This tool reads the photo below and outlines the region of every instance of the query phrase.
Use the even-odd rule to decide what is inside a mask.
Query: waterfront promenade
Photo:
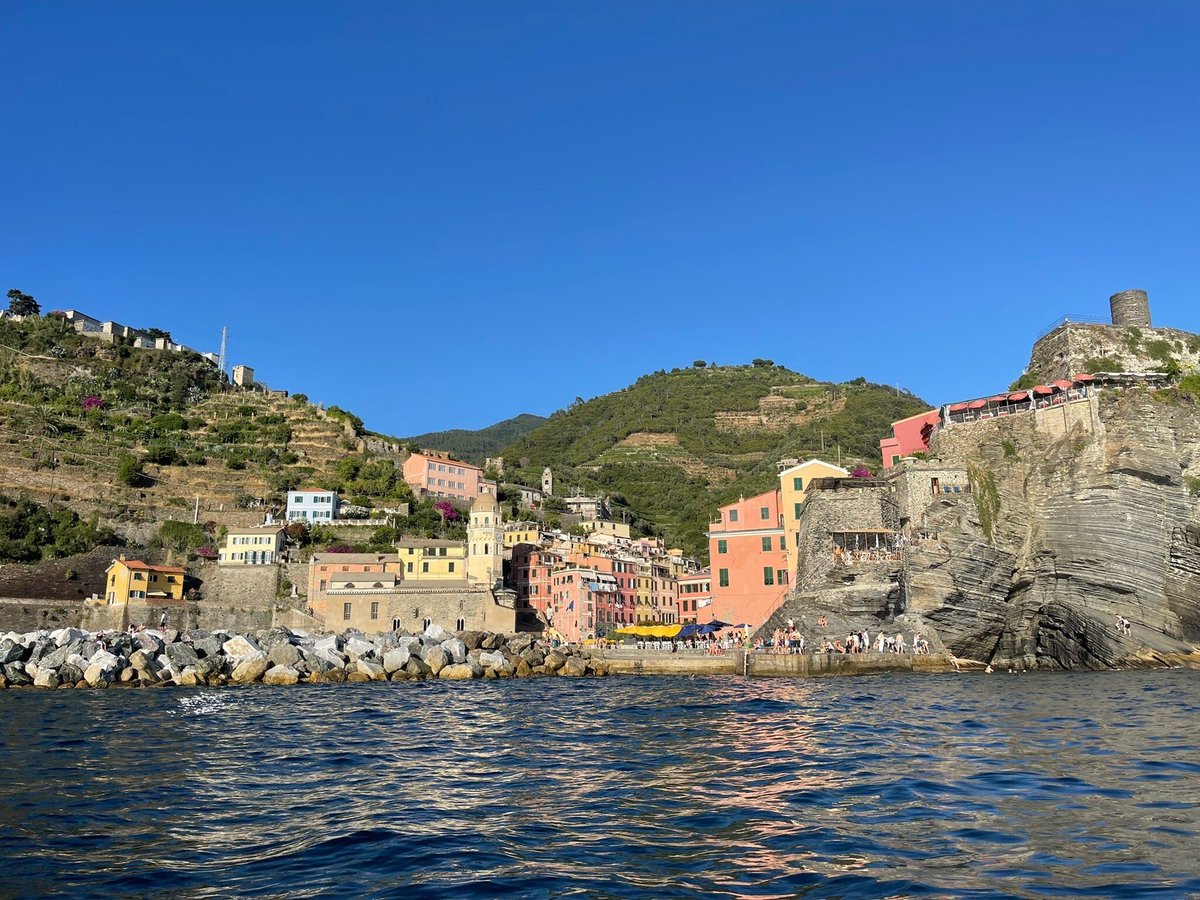
[[[958,660],[957,666],[949,655],[941,654],[924,655],[870,652],[858,654],[777,654],[738,650],[729,650],[715,656],[697,652],[616,648],[593,652],[603,659],[611,675],[737,675],[749,677],[819,677],[839,675],[865,675],[892,672],[940,673],[983,667],[970,661]]]

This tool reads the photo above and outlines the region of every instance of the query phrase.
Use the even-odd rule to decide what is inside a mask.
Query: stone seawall
[[[942,654],[924,655],[872,653],[850,655],[836,654],[777,654],[731,651],[716,657],[651,651],[635,654],[618,651],[604,651],[603,658],[611,675],[735,675],[751,677],[818,677],[842,675],[870,675],[897,672],[937,673],[982,668],[981,664],[959,659],[957,666],[950,656]]]

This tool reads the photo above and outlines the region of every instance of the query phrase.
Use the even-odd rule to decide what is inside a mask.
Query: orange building
[[[789,588],[786,541],[780,509],[780,494],[777,489],[721,507],[708,533],[711,575],[712,617],[731,624],[749,624],[753,629],[762,625],[782,600]]]

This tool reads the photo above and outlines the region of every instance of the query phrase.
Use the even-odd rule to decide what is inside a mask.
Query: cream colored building
[[[286,535],[284,527],[276,525],[231,530],[227,532],[223,546],[218,550],[218,564],[224,566],[270,565],[281,561]]]
[[[607,534],[617,538],[630,539],[632,534],[628,523],[603,520],[590,520],[581,523],[581,527],[588,533],[601,534]]]

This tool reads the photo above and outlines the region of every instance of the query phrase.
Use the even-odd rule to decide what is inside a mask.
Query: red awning
[[[968,408],[973,409],[977,409],[985,407],[989,401],[985,399],[980,399],[971,401],[967,404]]]
[[[1033,388],[1034,395],[1043,396],[1052,394],[1054,390],[1052,387],[1044,385],[1038,385]]]
[[[1008,401],[1008,394],[1002,394],[990,398],[989,403],[1004,403]]]
[[[1090,374],[1082,373],[1084,374],[1076,374],[1074,377],[1074,381],[1077,383],[1086,383],[1090,382],[1094,380],[1094,376]]]
[[[950,405],[949,410],[952,412],[957,412],[962,411],[968,408],[968,404],[965,402],[953,403],[955,404]]]
[[[1008,400],[1013,401],[1027,400],[1029,397],[1028,391],[1022,391],[1018,392],[1014,392],[1008,395]]]
[[[1053,385],[1063,390],[1068,390],[1073,386],[1073,382],[1068,380],[1064,379],[1054,380]]]

